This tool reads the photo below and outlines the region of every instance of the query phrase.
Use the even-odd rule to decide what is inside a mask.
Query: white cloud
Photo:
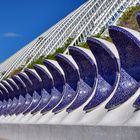
[[[8,32],[4,33],[1,37],[2,38],[13,38],[21,36],[21,35],[14,32]]]

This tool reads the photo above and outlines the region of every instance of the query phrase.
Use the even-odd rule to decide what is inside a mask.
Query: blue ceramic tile
[[[113,109],[120,105],[126,101],[135,93],[138,88],[138,84],[137,81],[128,74],[127,74],[125,70],[121,69],[121,77],[119,85],[116,92],[111,100],[107,103],[106,108],[109,110]]]
[[[65,108],[72,102],[76,95],[74,94],[76,94],[75,90],[72,89],[69,85],[70,84],[66,84],[65,86],[63,99],[62,100],[57,106],[57,108],[56,106],[53,110],[54,113],[57,113]]]
[[[95,57],[97,62],[98,70],[98,79],[97,88],[93,97],[90,101],[84,108],[85,111],[90,111],[94,108],[101,104],[103,102],[109,97],[116,86],[116,83],[118,79],[118,77],[117,73],[119,72],[120,68],[119,69],[120,64],[119,60],[118,60],[105,44],[99,40],[98,40],[94,38],[88,38],[87,41],[88,44],[90,49]]]
[[[51,96],[44,88],[41,92],[41,99],[39,103],[35,108],[36,109],[33,109],[31,113],[34,114],[43,109],[48,103],[51,97]]]
[[[121,67],[122,67],[120,75],[121,73],[121,79],[119,85],[115,94],[113,97],[106,106],[106,108],[110,110],[115,108],[126,101],[133,95],[134,95],[139,86],[138,81],[139,83],[140,77],[140,41],[134,36],[131,33],[124,29],[116,26],[111,26],[109,29],[109,33],[112,39],[112,40],[116,47],[119,53],[120,57]]]
[[[16,108],[16,110],[14,110],[14,114],[19,115],[19,114],[25,112],[23,111],[27,110],[27,108],[31,105],[33,98],[29,95],[31,94],[26,94],[25,101],[23,97],[23,99],[21,99],[23,104],[22,105],[20,101],[19,100],[18,104]]]
[[[65,78],[66,82],[63,93],[63,97],[61,101],[53,110],[54,113],[58,113],[59,112],[68,106],[75,98],[77,94],[76,90],[77,88],[77,84],[79,80],[79,75],[78,71],[74,65],[65,57],[62,55],[57,55],[56,58],[59,64],[62,68],[65,74]]]
[[[16,98],[14,98],[12,106],[11,106],[11,109],[9,110],[9,114],[12,115],[16,113],[16,111],[19,106],[21,107],[22,105],[25,105],[23,104],[20,106],[21,103],[21,100],[23,100],[24,99],[25,100],[24,97],[23,97],[20,94],[19,99]],[[22,98],[23,98],[23,99]]]
[[[77,96],[73,103],[70,106],[67,110],[67,112],[70,112],[74,110],[79,107],[87,101],[92,94],[97,78],[97,69],[92,59],[83,51],[75,47],[69,47],[69,51],[73,58],[77,64],[79,68],[80,76],[80,81],[78,82],[77,91]]]
[[[91,100],[84,108],[85,111],[88,111],[98,106],[99,105],[104,101],[106,101],[104,100],[108,98],[112,91],[112,88],[109,83],[104,80],[99,74],[98,76],[98,83],[96,91],[94,96]]]
[[[62,94],[55,88],[53,88],[51,93],[51,97],[48,103],[47,105],[46,103],[46,105],[41,112],[42,113],[44,114],[45,113],[51,110],[58,104],[62,97]]]
[[[39,103],[41,99],[41,96],[35,91],[34,90],[32,102],[31,103],[27,109],[22,113],[25,114],[26,114],[33,110]]]

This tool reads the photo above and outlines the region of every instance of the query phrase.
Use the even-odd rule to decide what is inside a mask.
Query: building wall
[[[140,127],[123,127],[119,126],[115,127],[101,126],[59,126],[39,125],[24,125],[6,124],[1,124],[0,127],[0,138],[4,139],[5,140],[139,140],[140,138]]]

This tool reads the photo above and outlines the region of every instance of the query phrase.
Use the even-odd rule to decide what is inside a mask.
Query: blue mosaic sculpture
[[[3,86],[0,82],[0,88],[2,101],[7,100],[8,100],[8,93],[9,95],[8,91],[4,86],[4,84]]]
[[[51,96],[51,91],[53,87],[53,81],[51,75],[46,71],[45,70],[41,65],[35,65],[34,67],[37,72],[42,80],[41,85],[42,86],[38,88],[41,88],[41,98],[37,106],[33,109],[31,113],[33,114],[36,113],[41,110],[44,109],[44,108],[48,103],[50,101],[52,94]]]
[[[1,82],[5,87],[8,91],[8,99],[5,103],[4,101],[4,105],[1,111],[0,112],[1,115],[6,115],[7,109],[11,106],[12,102],[11,98],[10,97],[10,93],[13,93],[15,91],[13,89],[7,81],[1,81]]]
[[[3,108],[5,108],[5,107],[7,104],[8,98],[9,100],[8,95],[9,95],[8,91],[4,86],[3,84],[0,84],[1,98],[1,103],[0,108],[2,112]]]
[[[118,76],[117,73],[119,73],[119,62],[117,58],[115,56],[109,49],[103,41],[101,40],[90,38],[89,39],[88,37],[87,42],[90,48],[96,59],[98,68],[98,83],[95,95],[94,96],[89,103],[85,106],[84,110],[87,111],[89,111],[101,104],[103,102],[110,96],[116,85],[116,81],[118,80]]]
[[[42,82],[41,78],[37,75],[35,71],[28,69],[26,69],[25,72],[28,76],[33,84],[32,87],[33,85],[32,89],[33,87],[33,98],[31,103],[27,109],[22,113],[25,114],[26,114],[33,110],[39,103],[41,99],[41,89],[42,91],[41,86],[41,82]]]
[[[123,103],[128,100],[131,96],[135,94],[135,93],[139,87],[139,85],[138,83],[140,79],[140,41],[132,34],[127,30],[123,28],[115,26],[110,26],[109,28],[109,32],[110,36],[118,51],[120,56],[121,68],[120,74],[121,76],[120,82],[116,92],[112,99],[107,103],[106,108],[106,109],[110,110],[115,108]]]
[[[15,112],[16,112],[17,115],[24,112],[30,105],[32,101],[32,97],[33,93],[32,83],[28,76],[24,73],[19,73],[18,75],[22,81],[21,82],[23,81],[25,85],[26,89],[26,93],[25,98],[26,100],[23,106],[17,108]],[[23,84],[22,82],[20,86]],[[20,84],[20,81],[19,82]],[[20,102],[19,103],[20,105]]]
[[[87,43],[90,49],[88,51],[87,49],[74,46],[69,47],[69,55],[61,54],[56,54],[56,61],[52,60],[45,60],[43,65],[35,64],[33,69],[25,69],[24,71],[17,74],[0,82],[0,121],[4,118],[6,120],[13,117],[18,118],[17,120],[22,116],[28,119],[22,121],[32,122],[39,121],[40,117],[42,121],[48,120],[47,123],[59,120],[58,123],[68,123],[81,118],[82,121],[92,122],[93,119],[95,122],[99,122],[99,118],[103,118],[102,123],[114,120],[119,122],[117,118],[122,119],[120,122],[126,121],[125,114],[128,108],[130,109],[127,118],[140,109],[140,96],[138,92],[140,88],[140,34],[133,30],[127,28],[115,26],[109,26],[109,34],[112,40],[112,43],[102,39],[92,38],[87,38]],[[140,11],[135,16],[140,27]],[[125,105],[129,106],[125,111]],[[113,118],[109,120],[108,116]],[[90,118],[90,114],[94,119]],[[28,117],[32,117],[30,121]]]
[[[93,93],[93,89],[96,87],[97,73],[97,67],[94,61],[83,51],[80,48],[76,47],[69,47],[69,51],[73,58],[77,64],[79,68],[80,78],[79,82],[78,83],[77,90],[77,94],[78,94],[75,100],[74,101],[67,110],[68,113],[69,111],[69,113],[79,107],[83,104],[91,97]]]
[[[18,89],[19,89],[15,82],[11,79],[7,79],[7,81],[11,87],[12,87],[13,91],[9,96],[10,100],[8,106],[7,104],[7,108],[4,114],[5,116],[9,114],[13,106],[13,104],[15,104],[14,96],[15,97],[16,97],[18,93]]]
[[[65,79],[66,81],[63,93],[64,95],[61,101],[57,106],[57,107],[53,109],[53,112],[56,113],[60,112],[62,110],[68,106],[75,98],[77,94],[77,86],[79,79],[79,74],[78,70],[75,66],[66,56],[62,55],[60,55],[60,54],[56,56],[56,58],[59,64],[62,68],[65,74]]]
[[[18,87],[18,91],[16,92],[20,95],[16,96],[15,102],[14,100],[13,105],[13,106],[10,111],[11,116],[13,114],[19,115],[18,114],[18,113],[21,107],[23,107],[25,103],[26,99],[26,93],[27,95],[26,91],[26,87],[22,80],[18,77],[20,76],[15,75],[17,76],[13,76],[12,79],[14,80]],[[19,101],[16,100],[17,98],[18,100]]]
[[[44,64],[48,69],[52,75],[54,84],[54,86],[51,92],[51,98],[49,102],[41,112],[43,114],[44,114],[51,110],[59,103],[63,96],[63,88],[65,83],[64,78],[62,73],[57,67],[56,65],[55,67],[55,63],[46,60],[45,62],[44,60]]]

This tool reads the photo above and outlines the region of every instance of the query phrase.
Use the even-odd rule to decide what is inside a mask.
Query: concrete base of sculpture
[[[39,125],[15,124],[0,124],[0,138],[4,139],[5,140],[94,140],[139,140],[140,138],[140,127],[135,127],[119,126],[115,127],[107,126],[72,126],[52,125],[42,125],[44,124]]]

